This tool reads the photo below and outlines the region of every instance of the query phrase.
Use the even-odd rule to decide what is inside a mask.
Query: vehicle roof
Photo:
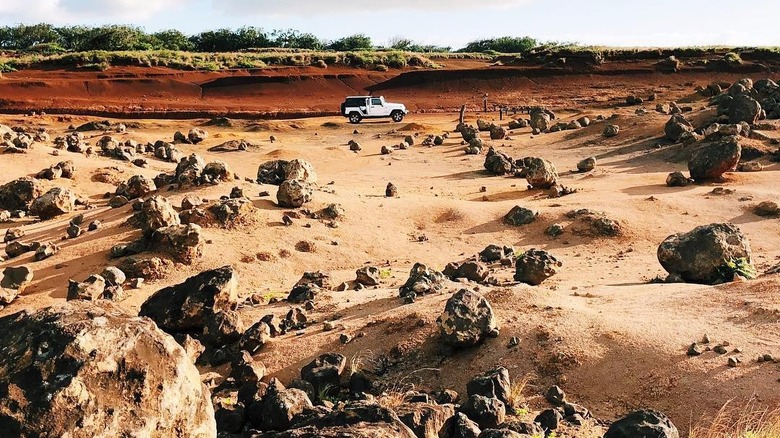
[[[348,96],[345,98],[383,98],[383,96]]]

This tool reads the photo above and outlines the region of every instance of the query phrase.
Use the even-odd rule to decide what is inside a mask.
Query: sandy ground
[[[424,136],[453,130],[456,114],[412,114],[403,123],[373,122],[359,124],[359,135],[341,118],[241,122],[229,128],[207,126],[210,136],[202,145],[181,145],[183,151],[200,153],[207,161],[224,160],[241,178],[254,178],[258,165],[268,160],[302,158],[314,163],[320,183],[308,208],[315,211],[337,202],[347,213],[335,229],[318,220],[299,219],[290,227],[281,226],[284,209],[275,206],[275,187],[237,181],[259,210],[257,222],[231,230],[208,228],[204,257],[191,266],[178,266],[168,278],[136,289],[121,305],[135,312],[151,293],[201,271],[231,263],[239,272],[241,293],[284,297],[304,271],[330,271],[335,284],[355,279],[354,270],[369,263],[390,271],[380,288],[323,294],[311,316],[316,322],[301,337],[291,334],[278,338],[256,357],[285,382],[296,376],[300,367],[322,352],[335,351],[371,364],[391,364],[387,378],[399,384],[464,391],[469,378],[500,363],[516,378],[531,376],[527,396],[537,396],[554,382],[599,418],[614,419],[635,406],[664,410],[682,430],[730,400],[773,406],[780,404],[779,365],[754,361],[759,354],[771,353],[780,358],[780,277],[765,276],[753,281],[717,286],[648,283],[664,272],[656,258],[657,245],[669,235],[713,222],[735,222],[750,240],[760,272],[780,262],[778,220],[755,217],[750,208],[762,200],[778,200],[778,164],[766,162],[764,172],[732,173],[724,184],[669,188],[663,183],[669,171],[686,169],[679,146],[667,146],[661,139],[666,116],[653,112],[638,117],[632,108],[613,104],[624,88],[606,93],[603,101],[560,112],[562,118],[618,114],[619,136],[607,140],[601,136],[603,123],[579,130],[532,136],[528,128],[511,133],[512,140],[486,142],[515,157],[540,156],[555,162],[564,185],[579,189],[575,194],[551,200],[543,192],[527,189],[525,179],[491,176],[483,170],[484,156],[465,156],[457,133],[436,148],[418,146]],[[68,187],[93,201],[96,208],[45,222],[1,223],[0,230],[22,224],[27,233],[23,241],[52,240],[62,245],[60,254],[38,263],[28,254],[0,266],[28,264],[35,270],[35,282],[0,315],[64,302],[68,279],[82,280],[114,262],[107,255],[112,245],[138,237],[140,232],[122,224],[131,214],[131,206],[111,210],[102,195],[115,187],[91,180],[96,170],[113,166],[122,181],[135,174],[173,172],[174,165],[151,158],[145,170],[109,158],[91,158],[66,152],[53,157],[51,145],[39,145],[28,154],[0,157],[1,182],[28,175],[67,158],[77,165],[76,178],[44,183]],[[538,287],[514,285],[509,267],[494,273],[503,283],[494,287],[450,283],[443,294],[424,297],[410,305],[401,304],[397,290],[416,261],[438,268],[476,253],[491,243],[514,246],[518,250],[546,248],[564,263],[560,273]],[[436,335],[436,320],[450,294],[462,287],[476,287],[491,300],[501,326],[500,337],[452,356],[442,355]],[[564,213],[581,207],[601,211],[624,226],[625,237],[595,238],[567,233],[553,240],[542,232],[552,223],[570,224]],[[170,140],[175,130],[186,130],[204,120],[138,120],[142,127],[115,137],[140,141]],[[0,124],[47,127],[54,137],[94,117],[2,116]],[[710,352],[692,359],[685,355],[688,344],[704,336],[742,349],[742,366],[729,369],[726,357]],[[61,240],[71,216],[80,213],[104,221],[104,229],[72,240]],[[540,211],[537,223],[513,229],[500,220],[516,204]],[[165,193],[175,206],[190,192],[212,200],[229,193],[233,183]],[[286,313],[288,304],[247,306],[241,311],[248,326],[267,313]],[[232,139],[245,139],[259,146],[245,152],[211,153],[207,148]],[[395,144],[414,131],[421,133],[416,147],[380,156],[380,146]],[[658,91],[660,102],[685,98],[694,86],[678,84]],[[587,155],[598,158],[598,168],[587,174],[569,172]],[[303,239],[316,243],[315,253],[296,252],[295,244]],[[340,329],[326,333],[319,322],[336,318]],[[399,198],[383,197],[388,181],[398,186]],[[338,341],[340,333],[362,334],[346,346]],[[709,193],[720,185],[736,191],[722,197]],[[359,141],[362,152],[349,152],[348,140]],[[506,348],[513,335],[522,339],[519,347]],[[257,261],[257,253],[272,254],[272,261]],[[698,114],[705,102],[693,101]],[[468,113],[471,123],[480,114]],[[271,197],[257,196],[266,189]]]

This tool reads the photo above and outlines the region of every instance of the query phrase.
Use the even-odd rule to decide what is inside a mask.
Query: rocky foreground
[[[272,344],[286,342],[293,351],[316,328],[329,333],[350,316],[333,309],[324,321],[312,316],[333,305],[331,292],[366,292],[387,284],[389,262],[353,266],[354,280],[338,281],[322,270],[306,270],[292,287],[271,297],[245,290],[237,264],[277,260],[275,255],[256,251],[249,261],[226,260],[216,269],[202,266],[215,232],[256,234],[264,208],[281,217],[274,226],[339,229],[348,211],[338,202],[316,203],[317,198],[335,194],[309,159],[267,159],[256,165],[256,177],[241,179],[226,162],[183,151],[211,139],[204,127],[173,134],[173,142],[118,140],[129,128],[123,123],[91,122],[52,140],[45,129],[0,126],[6,153],[21,156],[49,146],[56,162],[29,176],[11,179],[0,186],[0,218],[5,224],[5,265],[0,283],[0,305],[8,307],[0,322],[0,428],[13,436],[348,437],[507,437],[540,436],[674,437],[681,435],[666,414],[640,406],[601,420],[556,385],[529,389],[497,362],[465,377],[465,392],[444,386],[433,389],[394,386],[387,371],[399,363],[363,363],[336,350],[367,335],[361,331],[343,332],[325,351],[306,351],[307,362],[286,371],[297,376],[283,381],[264,364]],[[573,208],[554,218],[531,201],[573,199],[582,193],[569,183],[571,175],[596,175],[602,159],[585,156],[570,173],[561,173],[551,159],[538,156],[515,157],[499,143],[520,135],[542,136],[596,129],[599,142],[626,136],[620,117],[580,116],[564,122],[551,109],[535,107],[524,117],[504,124],[477,119],[475,127],[461,121],[452,132],[377,135],[384,143],[376,155],[388,158],[424,148],[448,147],[459,157],[477,156],[488,175],[510,177],[538,198],[513,205],[488,225],[556,243],[569,236],[619,245],[641,230],[597,208]],[[571,257],[563,257],[565,243],[516,248],[511,244],[483,243],[478,254],[447,254],[444,268],[416,261],[389,298],[400,306],[426,305],[438,297],[435,322],[418,317],[418,326],[430,326],[425,341],[441,360],[518,347],[523,340],[515,335],[499,346],[514,315],[500,315],[490,293],[503,289],[544,290],[569,269]],[[733,171],[756,173],[780,156],[765,120],[780,118],[780,87],[771,80],[742,80],[732,84],[714,83],[695,92],[711,109],[698,110],[672,102],[657,105],[655,112],[664,116],[662,140],[687,166],[689,175],[677,170],[657,182],[670,190],[727,181]],[[741,226],[726,219],[680,230],[653,242],[657,264],[667,273],[648,282],[708,285],[748,282],[758,276],[757,260],[766,247],[751,242]],[[98,238],[109,230],[100,219],[87,218],[96,207],[117,215],[123,238],[114,238],[93,273],[58,283],[66,303],[14,313],[33,285],[51,279],[60,265],[38,271],[38,267],[68,252],[70,243]],[[151,177],[146,172],[119,177],[109,168],[93,174],[91,180],[114,186],[110,193],[79,193],[67,185],[81,172],[74,160],[113,160],[136,170],[160,165],[167,170]],[[706,336],[678,354],[694,358],[712,352],[725,367],[740,368],[742,349]],[[230,140],[209,148],[208,152],[249,154],[260,146],[245,140]],[[405,189],[383,179],[375,197],[388,201],[399,199]],[[750,208],[759,218],[780,216],[776,202],[765,200]],[[293,244],[297,253],[316,253],[323,243],[305,239]],[[122,304],[143,288],[153,288],[136,309]],[[58,240],[35,231],[32,227],[57,222]],[[577,366],[577,358],[559,351],[555,356],[561,368]],[[195,273],[163,288],[154,283],[193,269]],[[368,148],[353,139],[343,147],[356,155]],[[247,190],[259,186],[275,189],[275,202],[267,189],[256,196]],[[208,199],[197,194],[209,189],[220,190],[219,199]],[[751,363],[774,364],[774,356],[767,352]],[[256,313],[281,302],[286,312]],[[423,245],[430,238],[420,231],[410,239]],[[645,100],[630,95],[625,106],[641,105]],[[82,132],[101,132],[92,146]],[[529,398],[544,398],[544,406],[528,403]],[[730,195],[720,186],[711,196]],[[291,252],[284,248],[277,257],[287,259]],[[634,250],[620,251],[617,261]],[[541,330],[536,341],[548,342]],[[639,107],[636,117],[648,114]]]

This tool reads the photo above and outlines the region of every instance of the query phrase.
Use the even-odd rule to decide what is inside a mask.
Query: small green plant
[[[735,52],[727,52],[723,57],[723,59],[727,64],[732,65],[738,65],[742,64],[742,60],[739,54]]]
[[[267,302],[268,302],[275,298],[278,299],[282,299],[286,298],[288,294],[284,292],[280,291],[270,291],[263,294],[262,295],[263,300]]]
[[[325,385],[325,386],[318,388],[317,395],[317,399],[324,402],[338,403],[339,399],[338,392],[338,388],[336,388],[330,384]]]
[[[386,268],[384,269],[380,269],[380,271],[379,273],[380,279],[387,279],[391,277],[392,275],[392,269],[390,268]]]
[[[757,276],[757,272],[755,268],[747,258],[741,258],[726,260],[724,265],[719,270],[719,277],[725,282],[732,281],[735,274],[748,279],[753,279]]]

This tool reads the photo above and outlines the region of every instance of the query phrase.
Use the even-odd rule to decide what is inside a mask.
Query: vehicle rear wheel
[[[391,114],[391,117],[394,122],[400,122],[402,121],[404,117],[404,113],[400,111],[396,111]]]
[[[359,122],[362,120],[362,116],[358,113],[354,112],[349,114],[349,122],[353,124],[361,123]]]

